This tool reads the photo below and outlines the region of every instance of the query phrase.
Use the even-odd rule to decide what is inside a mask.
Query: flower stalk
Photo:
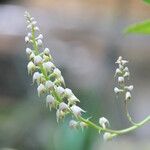
[[[34,18],[27,12],[25,12],[25,16],[27,21],[27,25],[28,33],[25,38],[25,42],[30,45],[30,49],[29,47],[26,48],[26,52],[29,60],[27,67],[29,74],[33,75],[33,83],[37,83],[37,88],[38,96],[46,95],[46,105],[51,109],[56,109],[56,116],[57,122],[62,119],[69,114],[73,116],[68,125],[73,128],[81,127],[82,129],[86,127],[90,127],[96,129],[99,133],[103,132],[103,136],[104,140],[108,140],[119,135],[125,134],[134,130],[142,126],[146,123],[150,121],[150,116],[149,116],[139,123],[134,123],[128,111],[127,104],[129,100],[130,102],[131,96],[131,92],[134,86],[130,85],[130,86],[125,85],[126,78],[129,78],[130,74],[129,69],[125,65],[129,62],[121,58],[123,57],[119,57],[116,63],[120,66],[116,70],[115,76],[119,78],[117,80],[120,87],[115,87],[113,91],[117,94],[123,94],[125,98],[124,100],[125,104],[126,112],[128,119],[131,122],[132,126],[128,128],[120,130],[113,130],[108,128],[109,122],[106,118],[102,117],[99,120],[99,125],[96,124],[88,119],[83,118],[81,113],[86,113],[86,111],[79,107],[76,103],[80,102],[78,98],[74,95],[71,89],[66,88],[64,79],[62,75],[60,70],[53,64],[52,57],[48,48],[44,48],[42,40],[44,36],[40,32],[39,28]]]

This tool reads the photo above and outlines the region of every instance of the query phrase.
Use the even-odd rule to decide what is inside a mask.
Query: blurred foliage
[[[131,33],[146,34],[150,34],[150,20],[147,20],[145,21],[131,25],[127,27],[124,31],[124,33]]]
[[[144,0],[144,2],[146,2],[150,4],[150,0]]]

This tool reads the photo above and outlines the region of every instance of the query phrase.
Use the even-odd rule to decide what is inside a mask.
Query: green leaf
[[[124,29],[124,33],[126,34],[130,33],[145,34],[150,34],[150,20],[147,20],[145,21],[131,25]]]
[[[142,0],[145,2],[150,4],[150,0]]]

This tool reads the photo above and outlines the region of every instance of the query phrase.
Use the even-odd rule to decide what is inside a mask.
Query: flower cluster
[[[46,95],[46,105],[49,106],[50,110],[53,108],[56,109],[56,115],[57,121],[64,118],[67,114],[72,113],[76,119],[80,116],[81,116],[82,111],[84,113],[85,111],[75,104],[80,101],[79,100],[73,93],[71,89],[65,87],[65,82],[60,70],[53,64],[52,58],[50,54],[50,50],[48,48],[44,48],[42,38],[43,40],[43,35],[41,34],[38,25],[37,27],[37,23],[34,18],[30,16],[29,12],[25,12],[25,16],[27,21],[27,25],[28,33],[26,37],[25,35],[25,41],[31,48],[27,47],[26,49],[26,53],[28,57],[29,61],[28,65],[27,66],[28,74],[32,75],[33,81],[33,83],[37,83],[37,92],[39,97],[42,95]],[[85,122],[79,121],[71,120],[69,124],[69,126],[74,128],[79,126],[79,124],[82,129],[87,126]]]
[[[118,68],[117,68],[115,73],[115,77],[117,77],[118,86],[120,87],[116,87],[115,86],[114,91],[117,95],[120,94],[125,94],[125,101],[127,101],[131,99],[131,92],[133,89],[133,85],[132,85],[127,86],[126,83],[127,78],[129,81],[130,73],[128,67],[125,65],[129,62],[126,60],[122,60],[124,59],[120,56],[117,60],[116,63],[118,64]]]

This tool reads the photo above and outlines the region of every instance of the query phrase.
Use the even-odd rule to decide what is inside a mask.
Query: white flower
[[[25,36],[25,41],[27,44],[30,40],[28,36]]]
[[[131,94],[128,90],[128,92],[126,92],[125,98],[126,100],[130,100],[131,98]]]
[[[52,106],[53,108],[55,104],[55,100],[53,96],[51,95],[47,95],[46,100],[46,104],[49,105],[51,111]]]
[[[50,51],[48,48],[45,48],[44,50],[44,54],[49,55]]]
[[[69,108],[67,104],[63,102],[62,101],[59,105],[59,109],[60,111],[64,111],[69,110]]]
[[[81,125],[82,131],[85,127],[89,126],[84,122],[80,122],[80,127]]]
[[[127,86],[124,88],[130,91],[132,91],[134,87],[133,85],[129,85],[131,86]]]
[[[116,87],[115,86],[114,91],[116,94],[123,92],[123,90]]]
[[[32,51],[30,48],[26,48],[26,54],[29,55],[33,52]]]
[[[28,29],[32,29],[32,24],[30,22],[29,25],[27,27]]]
[[[58,109],[57,108],[56,114],[56,118],[58,123],[59,119],[63,119],[65,115],[65,112],[61,111]]]
[[[123,71],[128,72],[129,72],[129,71],[128,67],[125,67]]]
[[[62,95],[64,93],[65,89],[63,87],[59,86],[55,88],[56,92],[60,95]]]
[[[45,86],[48,90],[50,90],[54,87],[54,83],[53,82],[49,80],[50,81],[46,81]]]
[[[112,138],[112,134],[108,132],[105,132],[103,136],[103,139],[106,141],[110,140]]]
[[[28,72],[28,74],[31,74],[35,71],[36,67],[32,61],[30,61],[27,66]]]
[[[32,25],[36,25],[38,23],[36,21],[32,21]]]
[[[34,64],[37,65],[41,64],[42,62],[42,57],[38,55],[34,57]]]
[[[115,75],[119,75],[123,73],[122,72],[119,68],[117,68],[115,74]]]
[[[35,72],[33,75],[33,84],[35,81],[39,81],[42,75],[38,72]]]
[[[129,62],[126,60],[122,60],[121,62],[123,66]]]
[[[124,77],[120,77],[122,76],[118,77],[118,83],[122,84],[123,82],[124,84]]]
[[[131,76],[130,75],[130,73],[128,72],[124,72],[126,73],[122,76],[127,77]]]
[[[38,45],[41,46],[42,46],[43,43],[41,39],[38,39],[37,42]]]
[[[65,90],[65,94],[69,97],[73,95],[73,93],[71,89],[67,88]]]
[[[80,102],[78,98],[73,94],[68,98],[69,105],[72,104],[70,105],[77,103],[75,102]]]
[[[69,125],[70,128],[77,128],[78,124],[78,122],[74,120],[70,120]]]
[[[46,89],[44,85],[42,84],[40,84],[37,89],[38,95],[40,98],[40,95],[45,93],[46,91]]]
[[[121,64],[122,56],[119,56],[119,57],[116,62],[116,63]]]
[[[109,126],[109,122],[105,117],[101,117],[100,119],[99,117],[99,124],[105,129],[108,124]]]
[[[85,114],[85,111],[79,107],[75,105],[74,104],[71,108],[71,110],[75,116],[81,116],[81,113],[84,112]]]
[[[61,71],[57,68],[55,68],[53,72],[57,77],[61,77]]]
[[[51,71],[52,69],[53,67],[54,69],[54,64],[51,62],[45,62],[44,61],[43,66],[46,70],[47,71]]]
[[[29,57],[30,60],[34,59],[35,56],[36,55],[32,52]]]

